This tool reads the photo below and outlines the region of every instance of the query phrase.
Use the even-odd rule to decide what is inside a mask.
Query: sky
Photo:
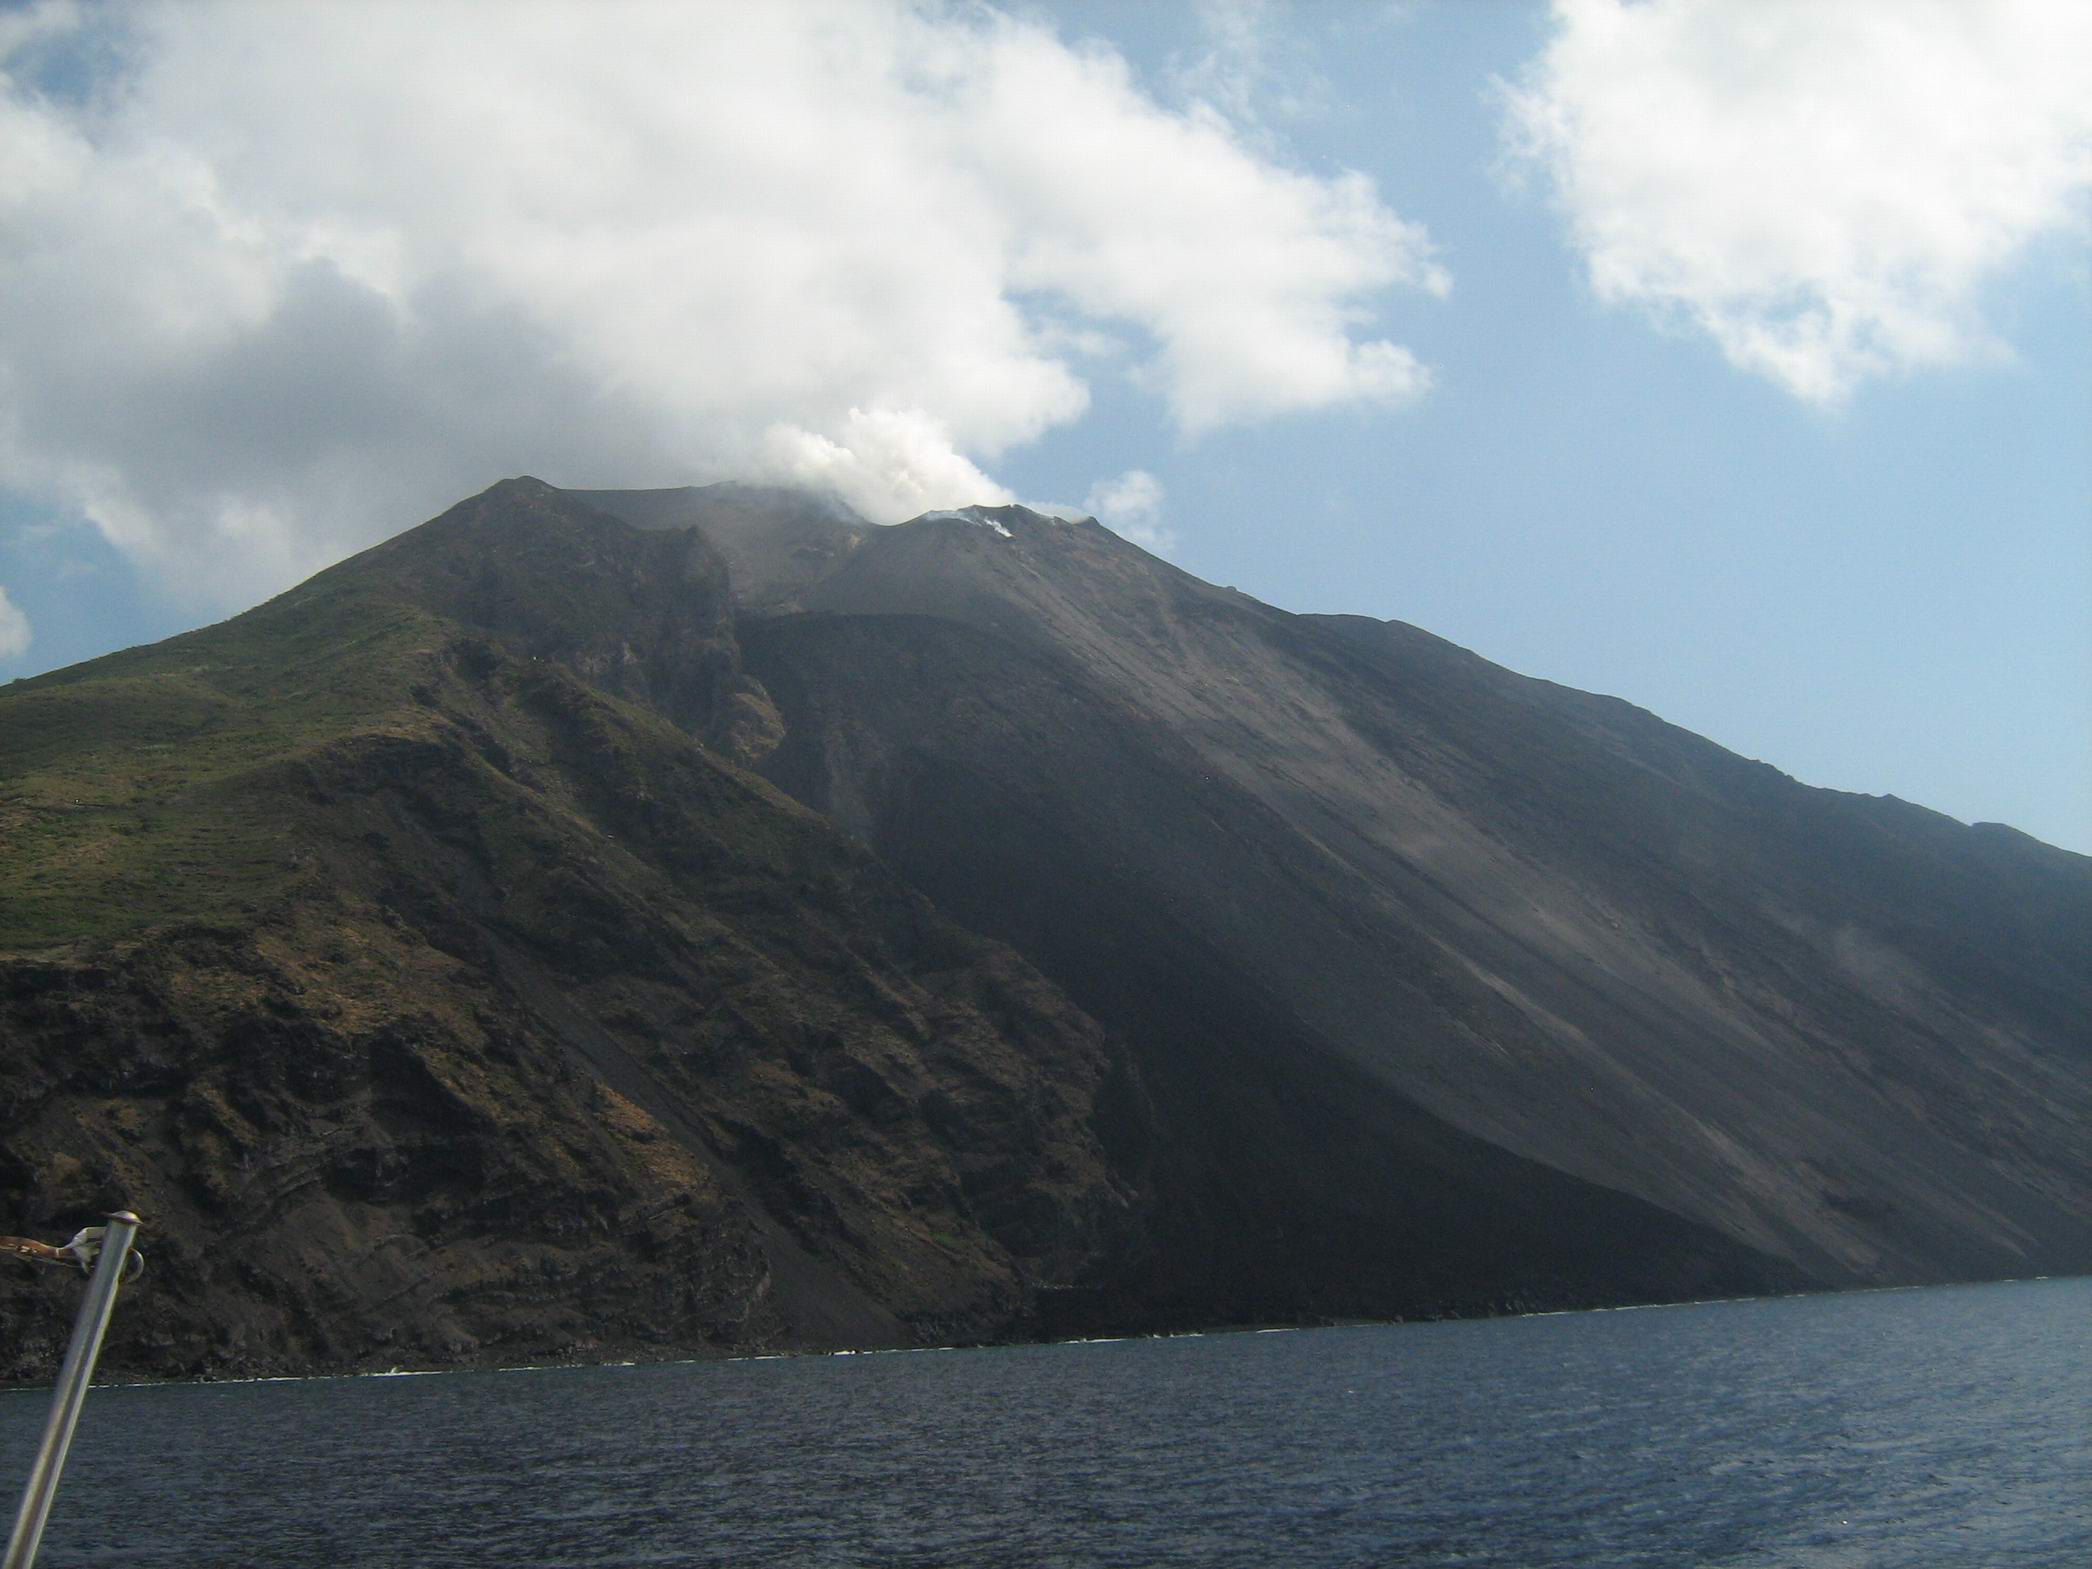
[[[2092,12],[2078,0],[1506,0],[707,4],[0,3],[0,682],[220,619],[513,473],[582,488],[756,480],[825,486],[879,522],[980,501],[1088,512],[1187,570],[1289,609],[1404,619],[1525,673],[1619,696],[1814,785],[1900,797],[2092,854]]]

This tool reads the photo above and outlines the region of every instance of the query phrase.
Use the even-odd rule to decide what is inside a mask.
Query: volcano
[[[712,1349],[937,1342],[1213,1324],[1413,1316],[2092,1269],[2092,862],[1995,825],[1969,827],[1905,802],[1812,789],[1620,702],[1521,677],[1403,623],[1292,614],[1192,578],[1100,527],[1011,507],[965,508],[876,528],[822,496],[752,486],[583,492],[512,480],[224,625],[10,686],[0,696],[0,1015],[9,1116],[0,1183],[18,1231],[128,1204],[148,1216],[155,1289],[126,1300],[109,1358],[159,1372],[260,1371]],[[41,1362],[64,1327],[34,1292],[5,1307],[18,1371]]]

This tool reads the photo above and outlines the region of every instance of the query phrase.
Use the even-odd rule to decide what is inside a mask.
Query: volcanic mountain
[[[2003,829],[1806,787],[1619,703],[1524,679],[1402,624],[1292,615],[1188,577],[1094,524],[978,507],[876,529],[820,497],[748,487],[567,493],[512,480],[226,624],[0,692],[1,1194],[15,1230],[62,1229],[123,1203],[148,1215],[152,1289],[127,1295],[111,1359],[168,1373],[921,1340],[1420,1313],[2083,1270],[2092,1266],[2092,863]],[[55,1280],[4,1299],[15,1374],[38,1372],[64,1330]]]

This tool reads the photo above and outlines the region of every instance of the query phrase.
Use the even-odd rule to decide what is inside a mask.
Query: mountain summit
[[[2092,1188],[2081,1161],[2092,1094],[2092,863],[1998,828],[1968,828],[1907,804],[1812,790],[1623,704],[1519,677],[1403,624],[1289,614],[1187,576],[1099,527],[1012,508],[967,508],[878,529],[822,498],[752,486],[579,493],[512,480],[226,624],[0,692],[0,1027],[11,1116],[0,1181],[22,1231],[128,1201],[157,1223],[156,1291],[133,1303],[111,1355],[161,1372],[363,1365],[672,1348],[892,1343],[1221,1322],[1478,1311],[1775,1289],[2061,1273],[2092,1267]],[[24,1371],[64,1332],[19,1298],[5,1310]]]

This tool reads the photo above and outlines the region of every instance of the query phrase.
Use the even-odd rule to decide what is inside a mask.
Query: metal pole
[[[32,1569],[115,1300],[120,1279],[140,1222],[136,1215],[124,1210],[110,1215],[93,1274],[77,1316],[66,1358],[54,1390],[52,1407],[1,1569]]]

